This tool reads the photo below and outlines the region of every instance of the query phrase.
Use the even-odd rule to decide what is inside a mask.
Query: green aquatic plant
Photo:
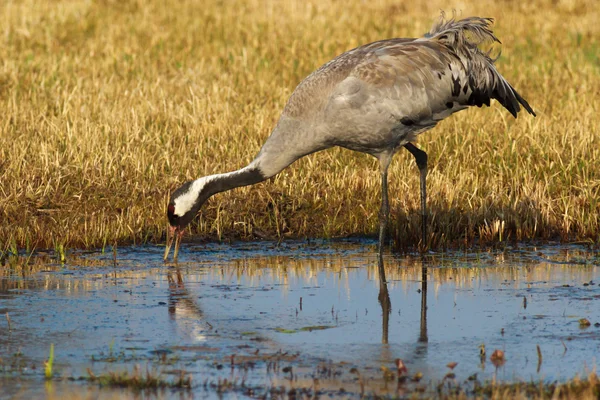
[[[113,353],[115,342],[115,338],[112,338],[110,342],[109,343],[109,357],[113,357]]]
[[[63,243],[55,243],[55,247],[54,249],[57,260],[61,263],[65,263],[66,261],[66,252],[65,247]]]
[[[54,353],[54,344],[50,344],[50,351],[48,359],[45,364],[45,378],[48,380],[52,378],[53,377],[53,373]]]

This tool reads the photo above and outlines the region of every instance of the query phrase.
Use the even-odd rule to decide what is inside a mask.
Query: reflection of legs
[[[425,265],[425,260],[423,259],[422,273],[421,304],[421,314],[420,327],[419,342],[428,342],[427,325],[427,268]]]
[[[421,202],[422,228],[421,248],[425,250],[427,246],[427,224],[426,201],[426,187],[427,165],[428,155],[411,143],[407,143],[404,147],[414,156],[420,173],[420,198]]]
[[[389,316],[391,312],[391,302],[389,296],[383,263],[382,257],[380,255],[378,264],[379,268],[379,274],[380,288],[378,298],[380,304],[382,309],[382,344],[388,344],[389,328]]]
[[[169,313],[173,319],[177,316],[175,315],[180,312],[188,318],[192,316],[199,318],[203,318],[203,312],[196,300],[186,288],[181,270],[176,266],[174,273],[171,269],[167,273],[167,277],[169,288]]]
[[[378,262],[380,286],[378,299],[382,309],[382,343],[387,345],[388,341],[389,316],[391,311],[391,303],[388,292],[383,260],[383,251],[387,227],[387,223],[389,218],[389,205],[387,175],[388,170],[393,154],[383,153],[379,157],[382,184],[381,193],[381,206],[379,216],[380,227],[379,232],[379,243]]]

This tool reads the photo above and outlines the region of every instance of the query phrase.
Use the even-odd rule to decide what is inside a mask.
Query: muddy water
[[[111,398],[125,392],[106,389],[78,378],[141,368],[172,382],[183,373],[192,380],[192,389],[185,394],[209,396],[226,388],[218,382],[234,382],[235,393],[260,395],[275,387],[302,387],[327,393],[371,393],[398,395],[398,387],[385,382],[386,368],[396,376],[395,360],[402,359],[408,370],[407,375],[424,374],[417,386],[448,379],[459,383],[475,376],[480,380],[566,380],[596,367],[600,353],[600,254],[577,245],[557,245],[510,247],[502,251],[437,253],[385,258],[383,271],[378,266],[373,243],[362,241],[304,242],[184,245],[177,264],[163,264],[161,247],[133,247],[106,253],[71,254],[66,264],[60,264],[40,255],[31,266],[0,266],[0,398],[83,393]],[[46,383],[42,378],[51,343],[55,346],[54,379]],[[495,350],[504,351],[504,360],[489,359]],[[183,392],[168,390],[160,395],[180,397]],[[579,321],[585,317],[592,324],[584,328]],[[459,363],[451,372],[447,365],[452,362]]]

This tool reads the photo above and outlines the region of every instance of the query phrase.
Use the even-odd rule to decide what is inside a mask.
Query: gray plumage
[[[411,143],[421,133],[432,128],[441,120],[456,112],[471,106],[490,105],[491,99],[497,99],[515,118],[523,106],[530,114],[535,115],[531,107],[497,71],[492,58],[479,47],[485,43],[499,42],[491,30],[492,19],[475,17],[445,20],[443,15],[425,37],[382,40],[347,51],[316,70],[300,83],[289,99],[276,126],[256,157],[248,166],[231,173],[213,175],[186,183],[172,195],[168,215],[172,228],[180,230],[190,222],[206,199],[218,192],[232,188],[256,183],[275,175],[301,157],[334,146],[338,146],[370,154],[380,159],[382,179],[382,204],[380,214],[380,255],[389,211],[387,195],[387,169],[395,152],[404,146],[415,156],[421,175],[421,195],[423,218],[422,246],[426,246],[425,215],[425,179],[427,171],[427,155]]]

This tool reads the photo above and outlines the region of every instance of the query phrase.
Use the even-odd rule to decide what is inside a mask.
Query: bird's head
[[[167,259],[168,255],[173,239],[176,238],[174,259],[177,259],[179,244],[185,228],[191,223],[198,211],[210,195],[208,193],[207,187],[208,180],[204,178],[187,182],[172,193],[167,210],[167,215],[170,227],[167,233],[167,245],[164,258]]]
[[[167,215],[171,228],[177,230],[183,230],[192,221],[202,204],[199,204],[199,193],[198,188],[194,181],[188,181],[172,193],[167,210]]]

